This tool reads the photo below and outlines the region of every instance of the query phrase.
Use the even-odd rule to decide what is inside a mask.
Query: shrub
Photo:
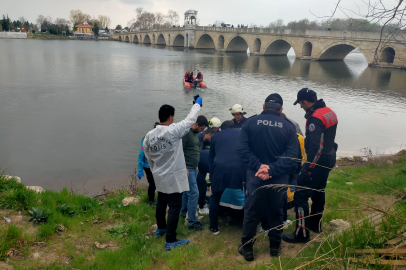
[[[30,209],[29,212],[31,217],[30,217],[29,221],[32,222],[33,222],[34,225],[37,225],[41,223],[46,223],[50,214],[49,210],[45,209],[32,208],[32,212]]]

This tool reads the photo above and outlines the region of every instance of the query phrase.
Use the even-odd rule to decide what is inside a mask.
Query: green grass
[[[254,247],[255,256],[259,260],[250,264],[245,262],[237,252],[237,247],[240,242],[242,225],[230,223],[227,219],[220,219],[220,235],[214,237],[207,229],[202,232],[190,232],[184,224],[184,219],[180,218],[178,229],[178,238],[191,239],[191,245],[169,252],[163,251],[165,238],[155,238],[149,227],[155,223],[155,208],[149,207],[146,190],[138,189],[134,195],[141,197],[141,204],[124,207],[121,202],[124,197],[129,196],[129,191],[120,190],[109,195],[101,204],[99,200],[71,193],[66,188],[59,192],[46,191],[38,194],[11,180],[7,181],[0,177],[0,210],[10,215],[21,211],[27,220],[33,207],[48,210],[50,214],[46,222],[35,226],[31,223],[19,224],[0,223],[0,260],[5,260],[7,252],[14,247],[20,254],[9,261],[17,269],[136,269],[290,269],[314,260],[306,269],[317,269],[327,264],[322,259],[327,258],[344,268],[349,257],[355,257],[353,249],[374,248],[382,248],[384,243],[396,234],[403,224],[399,219],[392,217],[385,218],[377,232],[372,224],[366,222],[324,242],[312,244],[293,259],[293,255],[285,254],[279,258],[269,258],[268,240],[266,236],[259,237]],[[335,170],[331,172],[326,192],[326,209],[323,221],[324,227],[331,219],[358,220],[365,216],[361,203],[373,204],[375,196],[394,196],[394,191],[360,179],[365,178],[400,191],[406,187],[406,160],[402,159],[393,165],[359,167],[343,169],[344,174]],[[402,201],[395,205],[392,212],[396,215],[406,218],[406,204]],[[52,253],[58,260],[35,260],[30,256],[39,249],[42,255]],[[94,246],[95,241],[115,247],[101,250]],[[60,225],[66,227],[67,231],[59,232]],[[36,242],[44,242],[45,246],[37,247]],[[204,217],[203,223],[208,223],[208,217]],[[286,232],[294,230],[292,225]],[[353,181],[353,185],[345,184]],[[296,247],[291,245],[288,250]]]

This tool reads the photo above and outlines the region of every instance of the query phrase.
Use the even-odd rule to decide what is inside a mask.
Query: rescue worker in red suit
[[[185,74],[185,78],[184,76],[185,82],[193,82],[193,77],[191,75],[190,71],[187,71]]]
[[[194,87],[197,87],[197,84],[201,82],[203,82],[203,75],[198,69],[197,71],[197,75],[195,80],[194,81]]]
[[[336,163],[336,156],[337,146],[335,139],[338,122],[337,117],[333,110],[327,107],[323,99],[317,100],[317,94],[312,89],[304,88],[298,92],[295,104],[299,103],[306,112],[305,116],[306,120],[306,130],[305,147],[308,163],[303,164],[298,180],[298,186],[303,186],[311,189],[302,189],[298,188],[295,193],[295,206],[297,225],[295,232],[283,235],[283,240],[290,243],[305,243],[310,241],[309,230],[318,233],[322,232],[321,227],[321,222],[325,204],[325,193],[313,190],[325,190],[329,173]],[[312,199],[311,213],[309,215],[308,199]]]

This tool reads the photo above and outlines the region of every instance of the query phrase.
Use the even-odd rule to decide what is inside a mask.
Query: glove
[[[144,175],[144,172],[143,171],[139,171],[138,173],[138,177],[140,181],[141,179]]]
[[[194,96],[194,100],[195,100],[193,103],[193,104],[198,103],[202,108],[202,99],[199,95],[195,95],[197,96]]]

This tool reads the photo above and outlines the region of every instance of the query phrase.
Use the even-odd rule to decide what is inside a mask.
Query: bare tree
[[[352,28],[357,27],[365,27],[365,25],[370,25],[370,28],[375,27],[380,33],[379,41],[374,53],[374,59],[373,64],[378,64],[379,60],[379,53],[391,42],[396,42],[405,45],[406,35],[405,29],[406,25],[406,1],[402,0],[396,0],[388,4],[380,0],[375,2],[361,0],[361,2],[367,9],[367,13],[362,13],[360,8],[356,11],[347,8],[341,5],[341,0],[338,1],[331,15],[320,17],[317,18],[328,18],[327,23],[333,22],[333,18],[338,10],[344,13],[350,21],[350,25]],[[395,55],[391,55],[392,58],[395,58]]]
[[[40,29],[41,27],[41,25],[46,21],[46,17],[42,15],[39,15],[36,21],[37,24]]]
[[[179,19],[179,15],[176,11],[170,10],[169,9],[167,15],[168,23],[171,25],[177,25],[179,21],[180,17]]]
[[[281,29],[285,28],[285,26],[282,19],[280,19],[276,20],[276,21],[269,24],[268,27],[268,28],[277,29]]]
[[[128,27],[131,31],[132,30],[139,28],[152,28],[154,25],[159,24],[157,25],[162,24],[165,20],[166,16],[161,13],[157,12],[158,13],[153,13],[145,11],[144,10],[143,8],[137,8],[136,11],[136,18],[131,19],[128,23]]]
[[[89,22],[91,20],[91,16],[88,14],[83,13],[81,10],[77,9],[78,10],[71,10],[70,13],[70,20],[73,24],[73,27],[75,27],[75,25],[82,24],[85,22]]]
[[[110,17],[103,15],[99,15],[98,18],[100,28],[104,29],[105,28],[107,27],[108,28],[111,23],[111,21]]]

